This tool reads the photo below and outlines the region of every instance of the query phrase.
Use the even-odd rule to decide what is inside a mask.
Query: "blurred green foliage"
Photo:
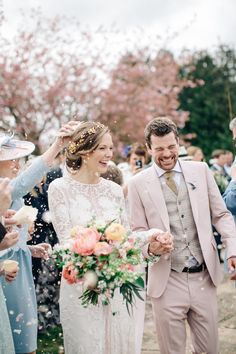
[[[48,330],[47,332],[41,333],[38,336],[38,346],[37,353],[44,354],[60,354],[64,353],[63,348],[63,338],[61,325]]]

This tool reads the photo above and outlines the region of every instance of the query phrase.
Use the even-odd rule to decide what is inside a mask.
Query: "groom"
[[[143,231],[155,228],[170,232],[174,238],[174,250],[169,253],[170,245],[162,245],[154,237],[144,249],[145,256],[160,255],[159,261],[151,265],[148,272],[148,294],[151,298],[155,322],[161,354],[185,354],[186,336],[185,319],[189,324],[195,354],[205,353],[214,354],[219,353],[218,342],[216,286],[221,282],[222,274],[217,252],[217,248],[212,231],[213,224],[221,236],[223,244],[227,247],[228,265],[231,275],[231,279],[236,279],[236,230],[232,216],[226,208],[212,174],[207,165],[203,162],[183,161],[178,160],[179,140],[176,126],[169,118],[155,118],[145,127],[145,137],[148,150],[154,161],[151,167],[138,174],[130,181],[128,194],[132,229],[136,231]]]

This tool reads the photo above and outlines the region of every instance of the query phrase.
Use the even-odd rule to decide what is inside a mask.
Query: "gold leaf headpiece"
[[[105,126],[102,124],[98,122],[99,123],[95,123],[95,126],[91,128],[90,128],[82,133],[77,143],[73,142],[71,142],[68,146],[68,151],[72,154],[74,154],[76,151],[78,146],[80,146],[84,141],[86,137],[92,135],[96,133],[97,129],[103,129]]]

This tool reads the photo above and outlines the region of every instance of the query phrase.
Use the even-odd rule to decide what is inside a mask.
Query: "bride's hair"
[[[67,148],[66,153],[66,165],[73,170],[77,170],[81,167],[82,161],[82,156],[92,152],[98,147],[100,141],[104,134],[109,133],[109,129],[104,125],[98,122],[93,122],[84,122],[80,124],[72,136],[72,139]]]

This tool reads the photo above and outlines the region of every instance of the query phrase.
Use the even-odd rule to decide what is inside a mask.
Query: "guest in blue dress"
[[[5,298],[2,289],[2,283],[4,275],[5,277],[5,281],[14,281],[17,271],[6,274],[5,273],[3,268],[0,263],[0,317],[1,321],[0,328],[0,354],[15,354],[12,335],[7,311]],[[11,190],[9,187],[9,180],[6,179],[0,182],[0,216],[1,220],[11,202]],[[0,252],[14,245],[18,240],[18,231],[9,232],[5,236],[0,242]]]
[[[28,225],[23,225],[19,230],[20,235],[18,243],[3,255],[0,254],[0,259],[11,259],[16,260],[19,264],[19,273],[15,281],[11,283],[5,283],[3,286],[3,291],[6,298],[6,303],[8,311],[13,338],[16,353],[35,354],[37,347],[37,305],[33,278],[32,273],[32,262],[31,257],[46,258],[49,245],[44,243],[33,246],[27,246],[28,229]],[[20,168],[19,159],[30,154],[34,149],[34,145],[30,142],[15,140],[5,135],[0,138],[0,177],[7,177],[11,179],[12,193],[12,203],[11,208],[18,211],[24,203],[22,198],[38,183],[39,183],[52,164],[55,157],[67,144],[70,138],[64,136],[72,133],[78,125],[78,122],[71,121],[58,131],[63,137],[58,137],[48,150],[40,157],[34,160],[32,164],[17,177]]]
[[[234,219],[236,223],[236,165],[234,164],[231,169],[231,177],[232,177],[231,181],[228,186],[223,195],[223,198],[228,209],[232,214],[234,218]]]

